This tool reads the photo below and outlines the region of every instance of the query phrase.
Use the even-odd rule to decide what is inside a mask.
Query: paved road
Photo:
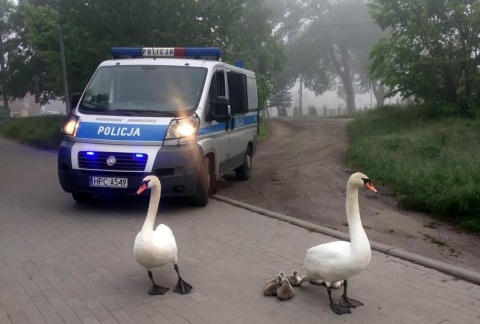
[[[368,268],[350,281],[349,294],[366,305],[353,310],[351,315],[336,316],[330,309],[325,289],[308,284],[296,289],[294,298],[283,303],[272,297],[264,297],[261,292],[265,280],[281,270],[288,271],[301,267],[305,250],[311,246],[334,239],[302,228],[215,200],[205,208],[195,208],[174,203],[162,204],[157,219],[171,227],[176,236],[179,249],[179,265],[184,279],[194,286],[193,293],[183,296],[169,292],[163,296],[151,296],[147,294],[150,284],[147,274],[133,259],[133,240],[144,221],[147,205],[146,200],[110,201],[78,206],[59,186],[56,176],[56,158],[55,153],[40,151],[0,139],[0,323],[287,323],[480,323],[480,287],[476,285],[413,263],[375,252]],[[171,265],[153,272],[157,283],[172,288],[177,277]]]

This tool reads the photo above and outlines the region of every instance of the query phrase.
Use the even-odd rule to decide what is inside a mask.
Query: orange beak
[[[144,183],[143,182],[139,188],[136,193],[139,194],[140,194],[146,190],[147,188],[148,190],[148,188],[147,184]]]
[[[370,190],[376,193],[377,193],[377,189],[373,186],[371,182],[367,182],[366,184],[365,182],[365,187]]]

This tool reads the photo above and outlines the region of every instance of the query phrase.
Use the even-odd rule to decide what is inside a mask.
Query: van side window
[[[248,112],[247,87],[246,75],[232,71],[228,71],[227,75],[229,86],[229,98],[232,111],[232,114],[243,114]]]
[[[216,71],[213,76],[209,91],[209,100],[215,100],[216,97],[221,96],[226,96],[225,85],[225,79],[223,71]]]
[[[248,98],[248,110],[251,111],[257,111],[258,109],[258,97],[257,90],[256,79],[251,77],[247,77]]]
[[[225,78],[223,70],[218,70],[213,74],[212,79],[209,90],[207,105],[206,121],[212,121],[211,113],[214,109],[212,102],[215,102],[217,97],[220,96],[226,97]]]

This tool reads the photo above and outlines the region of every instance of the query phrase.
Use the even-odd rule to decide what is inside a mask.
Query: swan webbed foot
[[[155,285],[148,291],[149,295],[164,295],[169,290],[168,288],[156,285]]]
[[[343,297],[343,301],[341,303],[342,306],[350,307],[351,308],[355,308],[364,305],[362,302],[349,298],[345,296],[341,296]]]
[[[193,288],[191,285],[184,281],[180,275],[178,266],[175,262],[174,267],[174,268],[177,273],[178,277],[178,281],[173,291],[176,293],[183,294],[181,295],[188,294]]]
[[[351,313],[350,307],[345,306],[333,303],[331,305],[331,309],[338,315],[348,314]]]
[[[151,281],[153,286],[149,291],[149,295],[163,295],[169,290],[168,288],[157,285],[154,281],[152,272],[150,271],[148,271],[148,275]]]
[[[331,294],[331,287],[328,287],[327,285],[327,290],[329,297],[331,309],[338,315],[341,315],[351,313],[350,307],[349,307],[334,303]]]
[[[345,280],[344,283],[344,292],[342,296],[344,302],[340,303],[344,306],[353,308],[358,307],[364,305],[361,302],[354,299],[349,298],[347,294],[348,280]]]
[[[180,277],[173,291],[176,293],[183,294],[181,295],[188,294],[193,288],[193,287],[182,279]]]

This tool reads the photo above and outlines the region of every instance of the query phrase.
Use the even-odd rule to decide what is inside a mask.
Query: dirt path
[[[224,181],[220,181],[218,194],[313,223],[345,232],[348,232],[345,210],[345,188],[349,175],[357,170],[350,169],[345,163],[344,159],[348,143],[346,131],[347,119],[295,118],[272,118],[267,121],[272,135],[266,140],[259,143],[257,154],[253,160],[252,176],[248,182],[236,182],[233,176],[226,176]],[[360,191],[360,207],[363,224],[370,240],[386,244],[441,261],[480,272],[480,237],[459,232],[425,214],[399,209],[389,188],[376,181],[374,173],[368,175],[380,193],[375,194],[365,190]]]

